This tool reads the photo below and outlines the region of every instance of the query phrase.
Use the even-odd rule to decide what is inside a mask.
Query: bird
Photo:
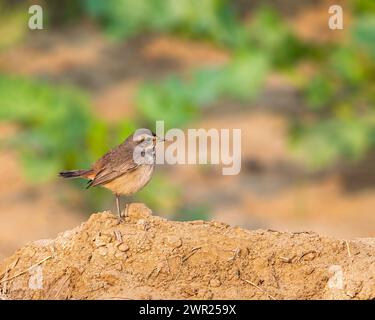
[[[154,171],[156,156],[155,146],[158,142],[167,141],[159,137],[149,129],[142,128],[137,130],[132,134],[126,138],[124,142],[113,148],[96,161],[89,169],[83,169],[63,171],[58,174],[64,178],[83,178],[88,179],[87,188],[101,186],[110,190],[116,196],[116,203],[119,223],[127,216],[128,204],[125,205],[124,214],[120,211],[120,195],[129,196],[135,194],[148,184],[152,177]]]

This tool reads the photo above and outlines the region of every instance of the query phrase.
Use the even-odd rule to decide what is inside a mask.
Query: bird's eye
[[[138,136],[134,136],[134,141],[141,142],[145,141],[147,137],[144,135],[140,135]]]

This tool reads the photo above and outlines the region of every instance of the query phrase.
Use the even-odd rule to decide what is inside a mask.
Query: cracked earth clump
[[[286,233],[269,230],[246,230],[215,221],[209,222],[199,221],[181,222],[171,221],[152,215],[150,210],[142,204],[132,204],[129,209],[129,215],[123,223],[118,224],[118,219],[109,212],[93,214],[88,221],[74,229],[61,234],[55,239],[41,240],[30,243],[0,263],[0,299],[375,299],[375,239],[361,239],[349,241],[324,237],[314,233]]]

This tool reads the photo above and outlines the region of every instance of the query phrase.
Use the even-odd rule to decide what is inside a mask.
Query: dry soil
[[[150,210],[142,204],[131,204],[127,219],[119,225],[116,217],[109,212],[93,214],[88,221],[73,229],[58,235],[56,239],[40,240],[28,244],[0,263],[0,298],[5,299],[375,299],[375,239],[344,240],[322,237],[314,233],[287,233],[270,230],[259,230],[251,231],[214,221],[210,222],[199,221],[183,222],[171,221],[152,215]]]

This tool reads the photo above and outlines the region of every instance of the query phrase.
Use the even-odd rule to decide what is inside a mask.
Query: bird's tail
[[[92,172],[91,168],[90,170],[78,170],[64,171],[59,173],[59,177],[60,176],[64,178],[75,178],[80,177],[87,178]]]

